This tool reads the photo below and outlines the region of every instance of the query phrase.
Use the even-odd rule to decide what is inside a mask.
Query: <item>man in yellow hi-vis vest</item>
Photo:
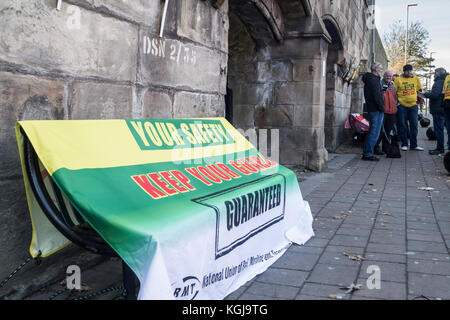
[[[416,150],[421,151],[425,150],[417,145],[418,123],[418,112],[417,99],[418,95],[417,92],[423,89],[418,77],[413,74],[413,67],[408,64],[403,67],[403,74],[396,78],[394,82],[394,86],[396,90],[399,103],[398,110],[398,116],[400,123],[398,124],[400,136],[402,143],[402,150],[407,151],[408,147],[407,125],[409,122],[410,132],[409,140],[410,144],[410,150]]]
[[[448,138],[446,149],[450,149],[450,74],[448,74],[445,79],[444,82],[443,90],[444,96],[444,100],[443,104],[445,121],[447,130]]]
[[[444,100],[446,103],[448,99],[450,102],[450,74],[448,74],[445,79],[444,82],[443,93],[444,91]]]

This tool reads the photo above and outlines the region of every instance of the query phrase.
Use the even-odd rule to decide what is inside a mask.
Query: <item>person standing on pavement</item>
[[[391,70],[387,70],[384,74],[381,84],[382,90],[382,96],[384,104],[384,119],[382,129],[380,133],[380,136],[374,150],[374,155],[385,155],[387,145],[390,143],[387,139],[395,129],[396,118],[397,108],[397,96],[395,88],[393,85],[393,73]],[[381,141],[383,141],[381,151],[379,146]]]
[[[443,105],[444,103],[444,96],[443,92],[444,82],[447,76],[447,71],[443,68],[436,68],[434,75],[434,82],[432,90],[424,93],[425,98],[430,99],[430,112],[433,117],[433,123],[434,131],[436,135],[437,139],[437,145],[435,149],[429,151],[429,155],[436,155],[444,153],[444,132],[445,118]]]
[[[399,103],[398,110],[400,123],[398,124],[400,132],[400,136],[402,144],[402,150],[408,150],[408,142],[407,129],[409,123],[410,137],[409,135],[410,146],[410,150],[424,151],[425,150],[417,145],[418,123],[418,108],[417,104],[418,92],[423,89],[418,77],[413,74],[413,67],[408,64],[403,67],[404,73],[394,80],[394,86],[396,90]]]
[[[384,113],[384,104],[382,96],[381,80],[381,76],[383,69],[381,63],[375,62],[371,67],[371,72],[367,72],[362,79],[364,83],[364,95],[370,126],[369,132],[366,138],[362,159],[366,161],[377,161],[380,160],[373,155],[374,148],[379,138],[380,132],[382,126]]]
[[[448,75],[447,75],[444,81],[443,91],[444,95],[444,101],[443,105],[445,120],[448,137],[447,145],[446,148],[450,150],[450,74]]]

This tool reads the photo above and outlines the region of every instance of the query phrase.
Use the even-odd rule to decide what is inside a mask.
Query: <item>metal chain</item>
[[[10,280],[28,263],[34,258],[29,257],[23,262],[13,271],[0,283],[0,289]],[[39,251],[38,255],[35,259],[37,265],[39,265],[41,262],[40,255],[41,257],[41,251]]]
[[[87,300],[93,297],[102,295],[106,293],[117,291],[122,291],[122,294],[120,296],[113,298],[116,300],[123,299],[126,295],[126,289],[122,286],[112,286],[114,287],[109,287],[90,294],[85,295],[72,300]],[[3,280],[1,281],[0,285],[0,289],[5,286],[5,284],[13,278],[24,266],[34,259],[30,257],[23,262]],[[64,288],[55,292],[55,293],[48,298],[48,300],[52,300],[69,290],[68,288]],[[42,253],[39,251],[38,255],[34,260],[38,266],[41,262],[40,257]]]
[[[71,300],[87,300],[93,297],[102,295],[103,294],[111,292],[118,291],[122,290],[122,294],[114,299],[117,300],[126,296],[126,289],[122,286],[118,286],[116,287],[111,287],[99,290],[99,291],[92,293],[73,299]],[[69,290],[70,289],[66,288],[57,291],[52,295],[48,298],[48,300],[52,300]],[[71,291],[73,292],[76,290],[74,289]]]
[[[126,300],[126,291],[125,289],[123,293],[122,291],[122,294],[114,298],[113,300]]]
[[[101,295],[107,293],[111,292],[118,291],[122,290],[122,296],[126,296],[126,289],[122,286],[115,286],[113,287],[109,287],[90,294],[85,295],[74,299],[72,300],[87,300],[93,297]]]

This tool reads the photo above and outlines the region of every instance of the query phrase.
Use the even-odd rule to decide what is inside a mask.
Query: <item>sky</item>
[[[376,0],[376,24],[381,36],[389,30],[389,25],[396,21],[400,20],[406,25],[406,9],[408,4],[418,4],[418,7],[410,7],[409,12],[409,18],[410,22],[418,21],[422,22],[424,26],[429,32],[431,40],[429,47],[429,52],[435,52],[432,57],[436,59],[434,63],[435,67],[443,67],[450,72],[450,0]]]

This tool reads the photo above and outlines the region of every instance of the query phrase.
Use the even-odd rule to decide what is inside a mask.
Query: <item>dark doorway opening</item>
[[[225,103],[225,116],[226,120],[232,123],[233,117],[233,90],[228,87],[226,88]]]
[[[343,128],[340,127],[340,119],[344,110],[343,88],[344,82],[340,75],[340,69],[339,64],[343,63],[343,46],[341,37],[335,23],[331,20],[324,18],[324,24],[327,31],[331,38],[331,42],[328,47],[328,52],[326,64],[326,91],[325,114],[325,147],[330,152],[334,152],[339,144],[339,137]]]

